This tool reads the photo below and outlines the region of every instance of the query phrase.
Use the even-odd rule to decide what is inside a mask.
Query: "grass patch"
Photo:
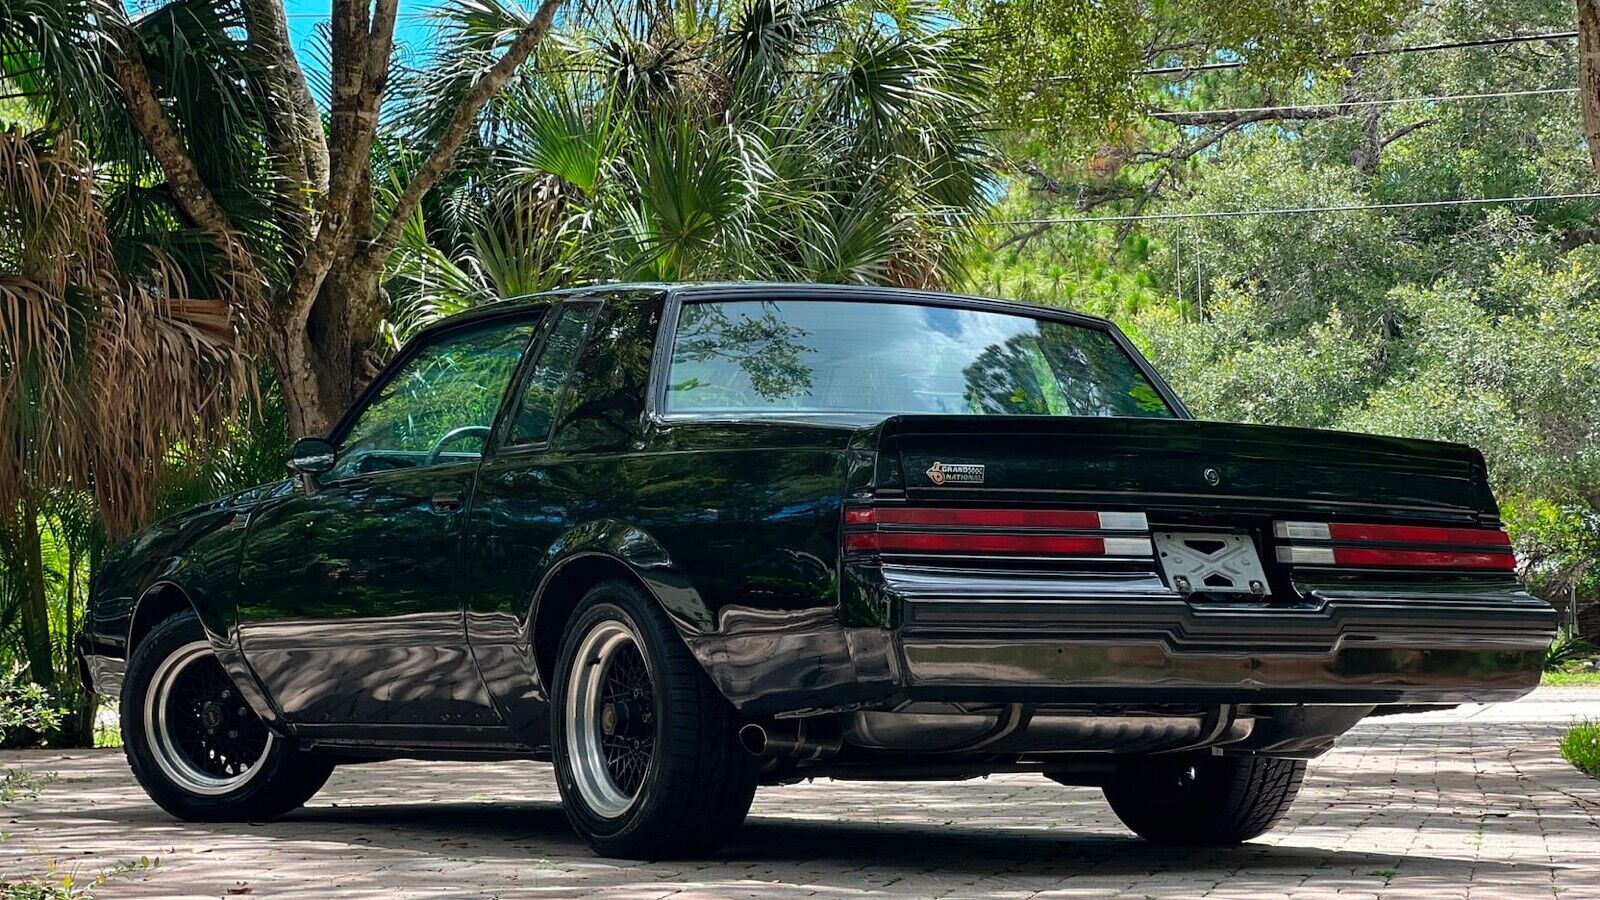
[[[0,900],[94,900],[94,891],[112,878],[126,873],[147,871],[159,865],[159,858],[142,857],[138,860],[121,861],[85,881],[68,874],[62,874],[53,862],[44,877],[13,881],[0,880]]]
[[[1600,687],[1600,672],[1576,672],[1548,671],[1543,674],[1541,685],[1562,687],[1575,686],[1585,686]]]
[[[1588,722],[1569,729],[1560,742],[1560,750],[1564,758],[1586,774],[1600,778],[1600,722]]]
[[[43,786],[56,778],[53,772],[42,775],[36,775],[20,769],[0,769],[0,803],[9,804],[19,800],[36,798]]]

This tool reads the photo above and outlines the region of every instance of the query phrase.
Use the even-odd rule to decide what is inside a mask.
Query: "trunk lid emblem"
[[[985,480],[985,466],[981,464],[945,464],[936,460],[925,474],[936,487],[948,484],[983,484]]]

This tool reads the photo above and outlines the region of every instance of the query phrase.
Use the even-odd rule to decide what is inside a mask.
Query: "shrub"
[[[1560,750],[1564,758],[1586,774],[1600,778],[1600,723],[1591,722],[1575,726],[1566,732],[1560,743]]]
[[[63,711],[59,702],[45,689],[26,680],[21,671],[0,669],[0,748],[7,748],[30,742],[60,726]]]
[[[1559,671],[1568,663],[1582,659],[1597,653],[1597,647],[1580,637],[1573,630],[1563,628],[1558,633],[1554,641],[1547,651],[1544,667],[1546,671]]]

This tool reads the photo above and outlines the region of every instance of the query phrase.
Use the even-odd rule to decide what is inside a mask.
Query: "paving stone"
[[[1284,825],[1256,842],[1230,850],[1174,850],[1143,844],[1123,829],[1095,792],[1021,775],[950,784],[815,782],[761,791],[740,840],[711,860],[652,864],[598,859],[572,834],[558,805],[549,766],[532,763],[465,764],[401,761],[341,768],[310,806],[276,822],[251,825],[175,823],[143,796],[118,751],[0,753],[0,765],[56,775],[39,797],[0,809],[0,881],[72,873],[80,884],[111,872],[94,897],[283,897],[428,900],[435,898],[774,898],[1154,898],[1481,900],[1527,897],[1600,900],[1600,786],[1559,759],[1555,742],[1568,721],[1600,717],[1600,692],[1541,690],[1520,703],[1369,720],[1312,765],[1305,789]],[[160,861],[155,867],[117,870],[142,857]]]

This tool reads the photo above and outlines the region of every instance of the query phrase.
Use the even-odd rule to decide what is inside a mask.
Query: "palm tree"
[[[0,67],[11,90],[0,139],[0,573],[0,626],[16,621],[31,679],[46,686],[56,681],[55,657],[65,658],[66,633],[52,638],[43,559],[46,538],[69,535],[78,550],[95,543],[89,532],[123,535],[146,519],[175,444],[204,442],[220,432],[255,386],[254,371],[240,341],[237,312],[225,284],[213,277],[212,255],[141,156],[103,78],[102,39],[75,29],[75,0],[10,0],[0,19]],[[188,41],[162,77],[190,80],[194,103],[216,103],[232,90],[230,72],[202,76],[229,48],[199,40],[213,29],[178,10],[149,23],[170,41]],[[77,554],[72,552],[66,619],[72,618]],[[100,525],[84,527],[79,499],[90,501]],[[214,108],[212,122],[226,129],[230,109]],[[219,149],[217,166],[234,162]],[[255,201],[240,197],[242,211]]]
[[[411,226],[390,267],[391,326],[400,336],[432,316],[490,299],[560,284],[634,279],[685,280],[740,278],[935,286],[954,280],[992,194],[988,121],[983,112],[981,69],[929,4],[910,3],[892,20],[877,5],[836,0],[687,0],[635,5],[564,22],[559,53],[534,57],[492,104],[470,163]]]

